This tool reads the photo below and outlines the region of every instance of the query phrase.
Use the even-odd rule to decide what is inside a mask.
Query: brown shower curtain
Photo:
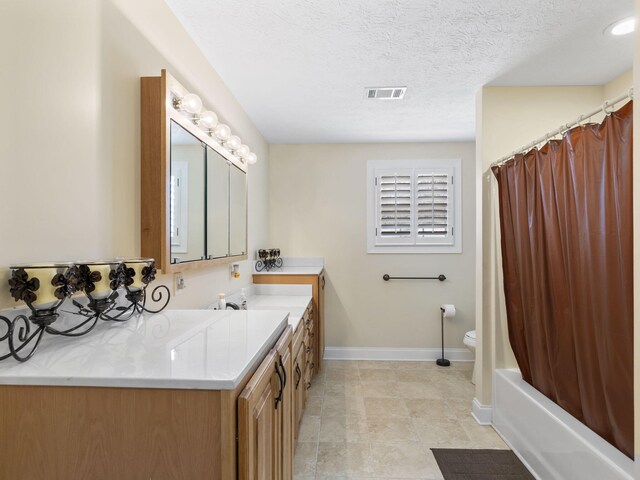
[[[530,151],[492,169],[498,181],[502,256],[509,339],[523,377],[526,381],[630,457],[634,455],[633,422],[633,277],[632,148],[632,101],[597,124],[572,128],[561,140],[551,141],[539,150]]]

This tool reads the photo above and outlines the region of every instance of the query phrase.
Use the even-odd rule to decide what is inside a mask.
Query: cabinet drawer
[[[292,348],[292,352],[294,352],[294,356],[298,352],[301,346],[305,336],[306,330],[304,325],[301,321],[298,326],[293,335]]]
[[[311,387],[311,381],[313,376],[315,364],[313,348],[307,355],[306,359],[305,374],[305,388],[307,389]]]
[[[306,315],[303,317],[304,324],[306,328],[310,328],[314,323],[313,315],[308,315],[304,314]]]

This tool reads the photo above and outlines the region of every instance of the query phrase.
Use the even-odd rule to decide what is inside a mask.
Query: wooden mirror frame
[[[169,207],[170,186],[168,180],[170,176],[170,126],[172,120],[234,165],[247,174],[247,165],[202,130],[184,114],[174,108],[172,98],[176,96],[181,97],[188,92],[176,79],[163,69],[159,77],[141,77],[141,256],[155,258],[157,267],[165,273],[172,273],[197,268],[208,267],[248,259],[247,254],[175,263],[171,263]],[[245,244],[245,253],[248,231],[246,227]]]

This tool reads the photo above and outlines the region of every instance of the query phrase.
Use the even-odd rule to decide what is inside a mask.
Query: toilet
[[[471,382],[475,385],[476,373],[475,357],[476,345],[476,330],[466,332],[464,337],[463,342],[468,349],[473,353],[474,357],[474,365]]]

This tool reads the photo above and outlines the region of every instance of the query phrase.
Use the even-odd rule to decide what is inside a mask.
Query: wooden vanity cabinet
[[[238,399],[238,479],[243,480],[292,480],[293,470],[293,390],[291,386],[291,370],[292,360],[291,351],[292,331],[291,327],[287,327],[275,346],[265,358],[246,386]]]
[[[273,274],[253,274],[253,283],[258,284],[308,284],[312,286],[313,307],[311,312],[314,323],[314,334],[312,338],[312,348],[314,352],[313,369],[313,374],[317,373],[321,370],[325,349],[324,310],[325,273],[323,269],[318,275]]]
[[[24,480],[43,479],[81,479],[104,480],[118,479],[207,480],[292,480],[294,444],[293,437],[294,415],[302,415],[294,408],[295,379],[292,349],[292,328],[288,325],[256,370],[249,372],[234,390],[206,390],[146,388],[0,385],[0,409],[11,414],[0,415],[0,479]],[[34,461],[24,461],[26,449]],[[303,347],[299,339],[298,350]]]

